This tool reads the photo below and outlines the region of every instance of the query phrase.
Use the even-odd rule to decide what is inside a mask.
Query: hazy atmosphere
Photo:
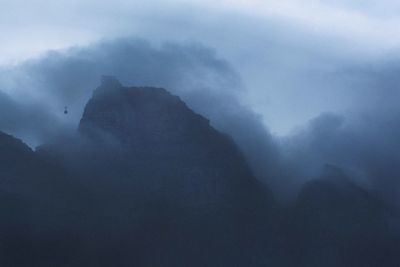
[[[20,137],[33,146],[39,145],[45,136],[57,135],[69,128],[76,128],[85,103],[98,83],[101,74],[112,74],[128,85],[147,85],[164,87],[186,100],[192,108],[211,119],[213,124],[243,141],[270,142],[270,132],[276,142],[287,144],[298,153],[310,154],[305,143],[293,144],[294,140],[318,138],[314,132],[314,123],[324,124],[325,138],[332,138],[335,144],[327,148],[335,151],[316,151],[316,158],[363,169],[370,165],[359,158],[352,160],[348,150],[342,152],[350,159],[345,159],[339,150],[348,148],[349,137],[357,139],[352,154],[360,153],[366,158],[377,157],[376,161],[391,159],[396,162],[400,155],[400,143],[397,139],[400,116],[398,78],[400,41],[397,30],[400,20],[396,13],[400,6],[396,1],[363,2],[357,1],[189,1],[116,1],[112,3],[95,1],[28,1],[4,1],[1,13],[1,29],[4,41],[0,45],[0,82],[2,115],[0,122],[1,129]],[[256,137],[241,136],[250,133],[242,131],[241,122],[256,128]],[[71,116],[63,116],[64,105],[69,107]]]
[[[258,181],[268,186],[278,203],[293,203],[304,184],[320,176],[324,166],[335,166],[345,173],[354,184],[366,190],[397,211],[400,203],[400,1],[324,0],[230,0],[212,1],[206,0],[94,1],[0,0],[0,131],[20,139],[34,151],[49,144],[56,144],[70,140],[86,121],[92,119],[90,103],[99,98],[92,90],[105,87],[106,82],[100,85],[102,75],[111,75],[125,87],[151,87],[164,88],[187,104],[188,108],[209,120],[211,126],[232,138]],[[400,220],[394,219],[393,231],[399,236]],[[329,266],[346,266],[337,263]]]

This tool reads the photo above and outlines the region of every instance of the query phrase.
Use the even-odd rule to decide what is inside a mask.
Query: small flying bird
[[[68,110],[66,105],[64,109],[64,114],[67,115],[68,114]]]

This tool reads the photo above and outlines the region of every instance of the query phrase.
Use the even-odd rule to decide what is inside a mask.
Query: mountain
[[[74,187],[68,181],[62,171],[47,162],[41,160],[39,156],[20,140],[4,133],[0,132],[0,222],[0,266],[53,266],[55,258],[60,259],[53,252],[66,249],[65,243],[70,239],[66,225],[70,223],[68,210],[71,206],[68,200],[75,194]]]
[[[123,87],[114,77],[103,77],[102,85],[94,92],[92,99],[87,104],[79,126],[79,134],[91,143],[92,147],[107,149],[107,169],[122,176],[131,176],[135,181],[145,182],[147,187],[154,189],[153,196],[165,190],[167,195],[181,198],[184,203],[198,206],[218,204],[228,200],[233,201],[237,198],[237,194],[244,194],[246,189],[252,192],[249,197],[254,194],[254,190],[262,187],[253,176],[243,156],[230,137],[217,131],[211,127],[208,120],[189,109],[183,101],[169,93],[165,89],[146,87]],[[110,163],[119,165],[114,169],[110,168]],[[99,164],[100,160],[96,160],[97,168],[102,168]],[[265,189],[264,194],[272,200]],[[97,155],[102,154],[96,151]]]
[[[262,243],[271,244],[270,233],[261,230],[274,224],[270,214],[276,205],[269,190],[254,177],[242,154],[230,137],[213,129],[208,120],[189,109],[183,101],[160,88],[144,87],[124,87],[113,77],[103,76],[101,85],[95,90],[86,106],[76,135],[43,146],[37,151],[40,158],[58,167],[68,174],[68,181],[81,186],[85,192],[85,198],[79,197],[79,214],[86,214],[85,225],[90,225],[91,235],[87,235],[87,226],[77,225],[75,230],[92,249],[81,256],[84,265],[111,266],[118,262],[124,267],[133,262],[138,266],[214,266],[238,264],[251,266],[263,263],[268,257],[268,251]],[[78,216],[77,221],[84,220]]]
[[[267,187],[256,179],[241,152],[229,136],[214,129],[207,119],[194,112],[178,97],[161,88],[145,87],[126,87],[113,77],[105,76],[86,106],[76,132],[43,145],[34,151],[17,139],[0,131],[0,265],[5,267],[26,266],[52,267],[87,266],[287,266],[398,266],[400,238],[390,227],[398,224],[396,214],[370,192],[359,186],[338,167],[327,165],[319,177],[304,185],[295,203],[288,206],[278,205]]]
[[[35,157],[34,156],[34,152],[26,145],[22,141],[15,138],[7,134],[0,132],[0,161],[3,163],[0,165],[1,181],[2,184],[15,181],[18,177],[23,176],[25,172],[29,172]]]
[[[392,216],[391,211],[382,201],[366,190],[356,184],[339,168],[333,165],[326,165],[318,179],[310,181],[304,185],[296,203],[292,210],[288,220],[290,230],[288,231],[296,252],[293,258],[295,262],[303,266],[396,266],[400,259],[396,251],[400,240],[392,238],[393,233],[387,230],[388,222]]]

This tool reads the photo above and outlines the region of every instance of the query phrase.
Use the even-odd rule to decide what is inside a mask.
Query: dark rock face
[[[22,196],[27,194],[32,195],[32,190],[27,184],[32,174],[36,177],[37,171],[35,164],[35,156],[33,151],[21,141],[1,132],[0,134],[0,196],[1,218],[0,226],[2,229],[3,238],[7,239],[6,232],[11,231],[14,226],[23,222],[22,219],[26,214],[28,206],[25,202]]]
[[[104,77],[102,84],[95,92],[86,107],[78,131],[90,148],[84,156],[91,169],[96,169],[94,180],[98,183],[100,179],[110,186],[110,179],[119,185],[115,189],[134,203],[135,211],[145,223],[140,242],[136,245],[143,255],[154,249],[163,254],[157,258],[138,256],[143,265],[162,265],[162,262],[170,262],[169,265],[211,265],[210,257],[225,264],[240,261],[248,262],[250,258],[252,243],[262,242],[263,235],[257,232],[257,228],[268,222],[268,212],[272,204],[272,199],[268,192],[253,176],[240,152],[230,138],[218,132],[210,126],[208,121],[188,108],[180,99],[159,88],[125,88],[111,77]],[[149,247],[142,245],[151,242]]]
[[[19,140],[0,132],[0,221],[0,266],[51,266],[50,261],[54,260],[56,256],[50,253],[68,248],[64,245],[69,241],[66,224],[69,216],[67,210],[69,206],[67,199],[74,194],[72,187],[65,178],[62,172],[50,164],[42,161],[29,147]]]
[[[25,171],[29,175],[30,168],[35,156],[33,151],[26,145],[21,141],[9,135],[0,132],[0,161],[3,163],[0,165],[1,183],[11,182],[21,176],[22,176]]]
[[[259,187],[243,157],[229,137],[218,132],[210,126],[208,120],[190,110],[179,98],[170,94],[165,89],[155,88],[125,88],[112,78],[103,76],[103,83],[94,93],[92,98],[87,105],[79,127],[80,134],[95,146],[107,150],[107,164],[117,163],[116,169],[110,168],[114,172],[124,171],[124,176],[129,176],[136,180],[141,179],[149,187],[159,191],[166,190],[166,194],[181,198],[185,205],[205,205],[221,203],[229,199],[233,200],[246,190],[254,190]],[[96,160],[95,165],[102,161]],[[144,171],[145,175],[139,173]]]
[[[257,266],[268,261],[272,252],[270,233],[261,229],[273,227],[270,216],[274,203],[268,190],[255,179],[239,150],[229,137],[213,129],[207,120],[191,110],[178,98],[159,88],[127,88],[111,77],[104,77],[101,85],[94,93],[87,105],[76,136],[63,139],[56,143],[44,145],[34,153],[25,146],[27,155],[33,158],[37,172],[29,171],[28,176],[34,180],[44,179],[41,200],[30,201],[37,206],[30,209],[31,213],[41,214],[28,222],[33,233],[12,251],[28,250],[30,255],[23,263],[13,256],[4,261],[4,265],[71,266],[225,266],[237,265]],[[52,255],[45,253],[51,243]],[[23,203],[28,202],[29,198],[23,196]],[[45,206],[46,200],[52,204]],[[27,186],[32,187],[28,179]]]
[[[268,213],[272,203],[272,198],[266,189],[256,181],[240,152],[230,138],[218,132],[210,126],[207,120],[189,109],[180,99],[159,88],[125,88],[111,78],[103,78],[103,82],[87,105],[79,127],[79,132],[91,148],[86,156],[93,169],[102,170],[95,180],[112,180],[120,185],[116,190],[130,197],[136,208],[137,215],[146,222],[141,241],[137,245],[141,255],[156,249],[161,254],[159,258],[137,256],[143,261],[143,265],[162,265],[162,262],[170,262],[169,265],[211,265],[210,256],[223,265],[239,261],[250,262],[253,244],[266,238],[256,230],[268,222]],[[151,243],[147,248],[141,244]],[[106,155],[101,160],[97,155]],[[194,245],[185,246],[190,243]]]

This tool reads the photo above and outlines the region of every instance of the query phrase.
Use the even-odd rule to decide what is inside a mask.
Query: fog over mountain
[[[240,102],[240,96],[244,94],[241,79],[230,65],[222,59],[218,58],[214,51],[199,44],[178,44],[168,43],[160,47],[155,47],[142,40],[123,39],[111,42],[104,42],[85,48],[74,48],[62,53],[52,52],[43,57],[4,71],[0,75],[4,86],[10,94],[9,98],[15,102],[0,107],[11,117],[3,122],[2,129],[24,139],[33,146],[71,131],[76,128],[82,114],[84,105],[91,95],[91,88],[95,88],[101,74],[112,74],[126,84],[163,87],[180,96],[194,110],[207,117],[216,128],[231,134],[239,144],[260,177],[265,178],[269,172],[274,172],[277,167],[277,147],[268,131],[263,125],[260,117]],[[32,123],[32,115],[39,117],[40,123]],[[68,106],[68,117],[63,114],[64,106]],[[47,112],[36,111],[39,107]],[[18,109],[18,112],[13,112],[11,108]],[[20,119],[12,118],[19,115]]]
[[[231,135],[241,148],[259,179],[268,183],[280,194],[293,194],[301,183],[317,175],[319,170],[327,163],[336,164],[354,173],[364,185],[371,186],[391,198],[395,198],[398,193],[398,169],[395,163],[399,156],[399,143],[396,139],[398,110],[396,103],[396,65],[391,63],[384,67],[375,66],[368,70],[361,66],[337,73],[335,79],[340,79],[356,86],[357,90],[365,90],[363,100],[345,114],[326,114],[318,117],[289,135],[283,137],[271,135],[261,116],[254,112],[242,98],[247,92],[239,75],[229,63],[219,57],[216,52],[199,44],[185,44],[167,43],[158,47],[143,40],[133,39],[120,39],[115,41],[109,41],[82,48],[74,48],[61,52],[51,52],[39,58],[28,61],[14,67],[3,68],[0,77],[3,90],[1,107],[3,115],[1,119],[1,129],[20,137],[33,147],[60,135],[67,134],[76,128],[83,111],[84,104],[91,95],[91,90],[98,82],[98,78],[103,74],[115,75],[125,84],[163,87],[180,96],[193,109],[208,118],[216,128]],[[64,106],[68,107],[68,116],[63,115]],[[381,100],[386,103],[380,106]]]
[[[0,227],[1,241],[0,260],[3,266],[129,266],[133,264],[140,266],[229,266],[233,264],[244,266],[272,265],[277,266],[319,266],[327,260],[327,266],[358,266],[395,266],[399,261],[397,250],[400,243],[399,216],[397,208],[371,190],[359,186],[336,165],[325,164],[318,177],[302,186],[299,196],[289,204],[279,203],[267,184],[268,180],[260,181],[254,175],[243,154],[230,136],[213,128],[208,119],[192,111],[181,99],[162,88],[148,87],[125,87],[113,76],[103,76],[101,82],[86,105],[78,129],[50,140],[33,151],[21,141],[4,133],[0,133],[0,172],[2,176],[1,207],[3,211]],[[281,179],[290,177],[283,174],[270,172],[266,180],[276,174]],[[324,122],[338,118],[322,118]]]
[[[2,214],[0,226],[0,266],[164,266],[218,266],[398,266],[400,262],[397,251],[400,246],[400,117],[400,63],[399,4],[395,1],[266,0],[222,1],[149,0],[145,2],[77,0],[50,2],[45,0],[3,2],[0,12],[0,29],[3,37],[0,43],[0,193]]]

